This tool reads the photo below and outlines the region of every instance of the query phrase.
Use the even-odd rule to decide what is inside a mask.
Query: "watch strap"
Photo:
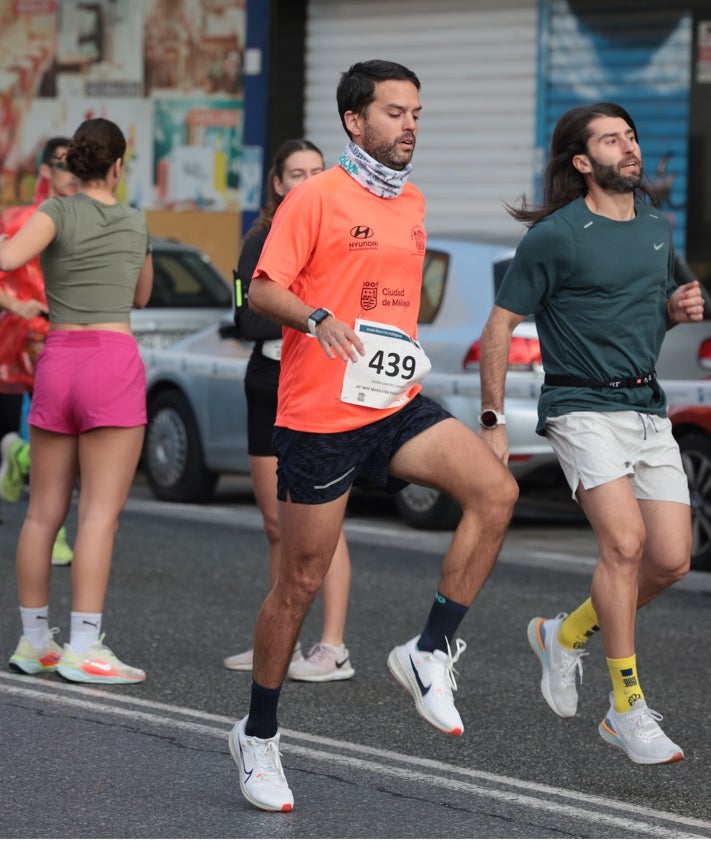
[[[479,423],[483,429],[493,429],[506,424],[505,415],[492,409],[483,409],[478,418]]]

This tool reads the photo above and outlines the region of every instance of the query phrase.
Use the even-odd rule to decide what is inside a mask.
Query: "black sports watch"
[[[307,322],[308,332],[311,336],[316,336],[315,330],[316,326],[326,319],[329,316],[333,316],[333,313],[329,310],[325,308],[319,308],[310,315]]]
[[[501,425],[506,425],[505,415],[492,409],[487,409],[482,411],[478,418],[480,425],[485,429],[493,429]]]

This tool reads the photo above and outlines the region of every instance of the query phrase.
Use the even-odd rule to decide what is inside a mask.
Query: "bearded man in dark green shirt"
[[[504,279],[482,337],[481,376],[483,437],[505,463],[509,456],[504,424],[500,423],[511,331],[530,313],[535,316],[546,375],[539,402],[538,432],[549,439],[571,488],[596,533],[599,552],[589,598],[570,614],[561,613],[551,620],[536,616],[528,625],[528,639],[542,666],[541,692],[549,705],[561,718],[574,717],[578,703],[576,675],[582,676],[582,661],[588,641],[600,630],[612,684],[608,711],[598,727],[601,737],[640,764],[664,764],[684,759],[683,751],[659,727],[661,716],[647,706],[638,675],[635,652],[635,612],[684,575],[690,566],[691,535],[688,485],[666,410],[666,399],[656,379],[655,366],[667,328],[703,317],[703,300],[697,280],[676,288],[673,277],[675,258],[670,225],[661,213],[642,199],[650,194],[643,186],[642,158],[635,124],[624,108],[608,102],[568,110],[555,127],[545,179],[543,205],[507,209],[529,228]]]

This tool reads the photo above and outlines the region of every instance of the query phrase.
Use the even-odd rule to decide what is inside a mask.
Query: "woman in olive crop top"
[[[128,496],[141,451],[146,420],[145,369],[129,324],[131,307],[144,307],[151,295],[153,272],[145,213],[119,203],[113,195],[123,175],[126,141],[119,127],[104,118],[82,122],[71,140],[65,160],[69,169],[81,182],[76,196],[47,199],[13,238],[0,240],[0,270],[13,270],[39,254],[49,307],[50,330],[37,362],[29,424],[32,456],[29,507],[16,550],[22,636],[9,665],[28,674],[56,671],[68,680],[89,683],[131,683],[145,680],[145,672],[122,663],[103,642],[101,623],[118,518]],[[54,641],[49,618],[49,593],[52,545],[68,511],[78,475],[81,479],[78,506],[78,526],[74,554],[72,607],[69,640],[62,648]]]

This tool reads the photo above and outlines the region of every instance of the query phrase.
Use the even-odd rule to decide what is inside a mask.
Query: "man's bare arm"
[[[505,382],[508,365],[509,351],[513,330],[525,317],[495,305],[483,330],[481,340],[480,373],[482,409],[493,409],[500,413],[504,413]],[[482,429],[479,433],[504,463],[508,462],[508,443],[504,426],[498,426],[492,429]]]
[[[308,317],[317,309],[324,306],[323,302],[306,303],[288,289],[265,277],[252,278],[249,289],[249,306],[257,313],[278,323],[306,333],[308,329]],[[338,320],[338,313],[317,324],[315,335],[328,357],[355,361],[365,353],[362,342],[349,324]]]

